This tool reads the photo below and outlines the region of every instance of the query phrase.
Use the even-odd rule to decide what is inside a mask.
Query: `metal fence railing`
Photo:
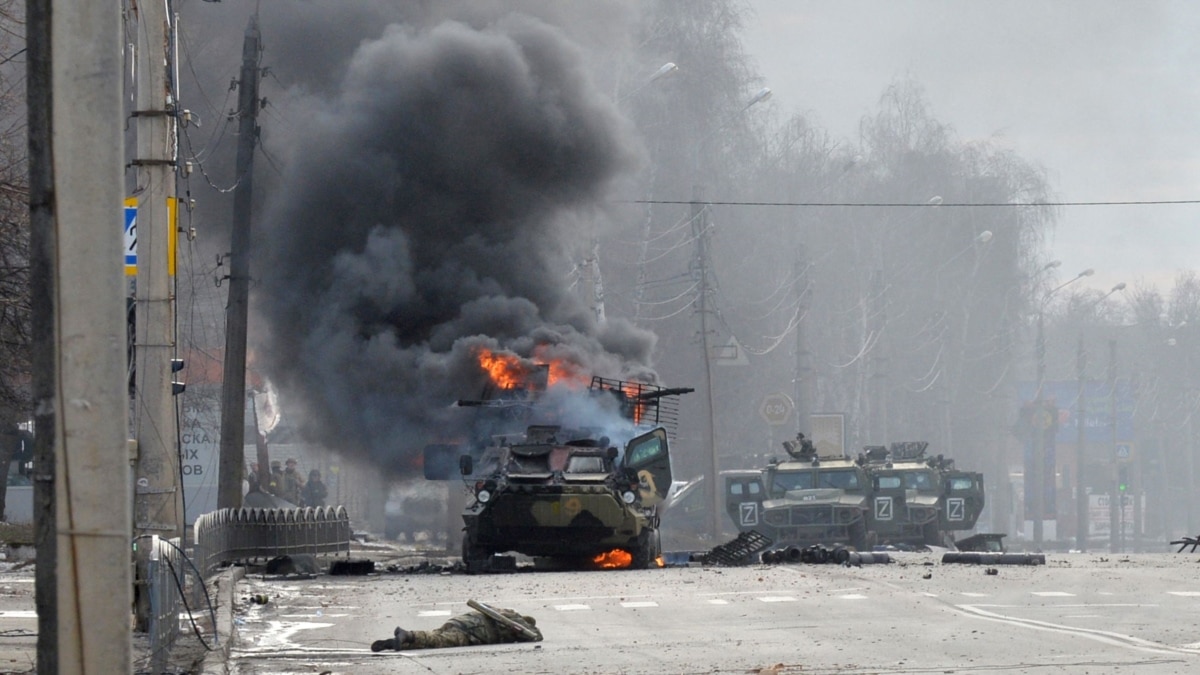
[[[223,563],[248,562],[285,555],[308,554],[349,554],[352,530],[347,510],[343,506],[332,507],[279,509],[223,509],[201,515],[193,526],[194,542],[190,560],[181,547],[180,539],[163,539],[155,535],[145,537],[149,542],[148,589],[150,604],[150,615],[148,625],[151,672],[166,672],[171,651],[180,634],[181,613],[213,608],[207,592],[207,582]],[[190,609],[186,602],[189,597],[193,600]],[[216,630],[214,614],[213,636]]]
[[[222,563],[253,561],[285,555],[310,554],[349,554],[352,530],[348,513],[343,506],[331,507],[279,509],[222,509],[199,516],[194,525],[194,560],[206,578]]]
[[[150,611],[148,626],[152,672],[165,672],[168,656],[179,634],[179,618],[183,604],[186,573],[184,555],[178,538],[167,540],[154,535],[149,537],[150,543],[148,568]]]

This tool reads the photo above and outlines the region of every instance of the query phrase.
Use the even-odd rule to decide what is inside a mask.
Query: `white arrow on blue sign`
[[[137,271],[137,197],[125,198],[124,207],[124,238],[123,242],[124,258],[124,267],[126,276],[135,276]]]

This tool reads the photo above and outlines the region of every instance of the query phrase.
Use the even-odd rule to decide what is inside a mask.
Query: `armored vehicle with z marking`
[[[883,544],[902,546],[953,546],[952,532],[973,529],[984,505],[983,477],[981,473],[956,470],[953,461],[940,456],[926,458],[927,442],[901,442],[886,446],[868,446],[854,461],[842,455],[823,457],[802,434],[796,440],[783,443],[790,459],[773,461],[756,475],[728,477],[725,482],[727,511],[740,532],[757,531],[773,539],[775,548],[845,544],[861,549]]]
[[[944,546],[954,544],[946,539],[952,531],[973,529],[984,504],[982,474],[955,470],[953,461],[940,456],[926,458],[927,442],[894,442],[889,449],[883,446],[867,446],[864,450],[865,465],[872,479],[872,506],[869,529],[876,534],[879,543],[916,546]]]
[[[776,547],[807,546],[814,544],[846,544],[859,548],[868,548],[868,508],[870,478],[862,465],[843,456],[819,456],[813,445],[801,435],[797,440],[783,443],[790,458],[784,461],[774,460],[756,476],[728,476],[725,482],[727,511],[740,531],[757,531],[770,538]]]

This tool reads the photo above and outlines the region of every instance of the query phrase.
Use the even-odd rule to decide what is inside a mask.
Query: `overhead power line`
[[[1142,206],[1165,205],[1193,205],[1200,204],[1200,199],[1192,200],[1141,200],[1105,201],[1022,202],[942,202],[938,203],[918,202],[782,202],[760,201],[715,201],[709,200],[703,203],[712,206],[802,207],[918,207],[934,209],[939,208],[968,207],[1065,207],[1088,206]],[[662,205],[685,205],[693,203],[688,200],[620,200],[618,203]]]

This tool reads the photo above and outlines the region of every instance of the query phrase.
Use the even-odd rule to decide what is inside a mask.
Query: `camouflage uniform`
[[[287,467],[280,476],[279,492],[275,494],[297,506],[301,504],[301,493],[304,486],[304,482],[297,470],[295,460],[289,459],[287,463]]]
[[[380,641],[375,644],[386,643],[387,648],[400,650],[456,647],[515,642],[542,641],[542,635],[536,627],[536,621],[533,617],[522,615],[512,610],[496,607],[497,612],[526,626],[536,634],[536,638],[523,634],[480,613],[474,611],[451,618],[439,628],[429,631],[406,631],[401,643],[397,646],[394,640]],[[373,646],[373,651],[381,651]]]

